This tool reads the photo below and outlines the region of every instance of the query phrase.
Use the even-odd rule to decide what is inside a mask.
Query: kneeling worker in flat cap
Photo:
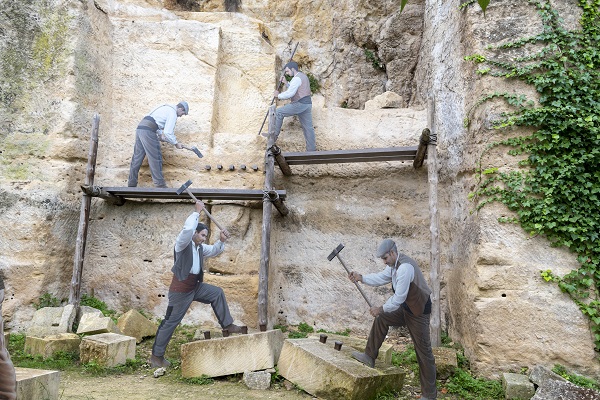
[[[171,269],[173,276],[168,295],[168,305],[165,317],[159,326],[153,347],[150,362],[153,367],[167,367],[171,364],[164,358],[166,348],[175,330],[187,312],[193,301],[211,305],[221,327],[232,333],[242,333],[242,328],[234,323],[223,290],[219,287],[203,282],[203,258],[214,257],[222,253],[224,249],[224,243],[230,234],[225,230],[220,232],[220,238],[212,245],[204,245],[208,234],[208,226],[198,222],[199,214],[204,208],[204,204],[198,200],[195,205],[195,210],[186,220],[183,228],[176,240],[174,251],[174,265]]]
[[[379,350],[386,337],[390,326],[406,326],[410,333],[415,349],[420,371],[420,380],[422,395],[421,400],[433,399],[437,398],[435,361],[432,351],[429,327],[431,308],[430,296],[431,292],[416,261],[403,254],[398,252],[395,242],[390,239],[385,239],[380,245],[377,251],[377,257],[381,258],[387,267],[381,272],[362,275],[354,271],[350,272],[349,277],[352,282],[361,282],[370,286],[380,286],[391,283],[394,294],[381,306],[371,307],[370,312],[374,319],[364,354],[356,351],[351,356],[369,367],[374,367]]]

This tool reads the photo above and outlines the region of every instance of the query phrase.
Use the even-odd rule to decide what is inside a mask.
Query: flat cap
[[[387,238],[389,239],[382,240],[384,241],[378,247],[376,256],[379,258],[383,257],[383,256],[391,250],[395,246],[395,242],[391,239]]]

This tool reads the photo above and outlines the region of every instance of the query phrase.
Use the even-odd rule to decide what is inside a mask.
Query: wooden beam
[[[291,176],[292,172],[285,158],[282,154],[281,150],[278,146],[274,144],[271,149],[271,150],[280,169],[285,176]]]
[[[437,194],[438,179],[437,150],[437,130],[435,126],[435,109],[434,98],[429,103],[429,114],[428,118],[431,131],[427,149],[428,157],[429,206],[430,212],[430,228],[431,236],[430,241],[431,245],[430,256],[430,275],[432,287],[432,309],[430,321],[431,343],[433,347],[437,347],[441,346],[441,327],[440,296],[440,258],[439,253],[440,249],[439,230],[439,220]]]
[[[268,328],[268,281],[270,257],[270,243],[271,225],[272,203],[269,196],[263,196],[263,203],[262,225],[261,246],[261,251],[259,271],[258,304],[258,312],[259,328]],[[271,151],[272,147],[275,143],[275,113],[276,105],[272,105],[269,109],[268,115],[269,117],[267,150],[265,153],[265,174],[264,191],[267,193],[272,190],[272,184],[274,173],[274,157]]]
[[[414,160],[418,147],[412,146],[410,147],[375,148],[369,149],[347,150],[324,151],[306,152],[294,152],[282,153],[288,165],[315,164],[338,163],[373,162],[390,161]]]
[[[95,187],[91,189],[92,196],[97,196],[103,198],[100,194],[107,194],[111,196],[123,198],[139,198],[162,199],[179,199],[189,201],[190,197],[185,193],[178,195],[175,188],[153,188],[131,187]],[[191,192],[198,198],[204,200],[250,200],[262,201],[264,193],[261,189],[254,190],[250,189],[217,189],[195,188],[190,188]],[[280,199],[286,199],[286,190],[275,190]]]
[[[413,168],[418,168],[422,167],[425,157],[427,153],[427,146],[429,142],[430,138],[430,130],[426,127],[422,132],[419,143],[416,155],[413,164]]]
[[[74,305],[78,314],[81,297],[81,280],[85,251],[91,201],[92,197],[84,192],[82,199],[80,210],[80,217],[77,236],[73,270],[69,300],[69,304]],[[98,142],[98,135],[100,119],[100,115],[96,114],[93,119],[87,165],[84,186],[93,186],[97,154]]]
[[[276,191],[270,191],[264,194],[269,197],[269,199],[282,216],[285,216],[289,214],[289,210],[282,200],[278,195]]]
[[[108,202],[113,205],[120,206],[125,205],[126,199],[121,196],[116,196],[105,190],[102,187],[98,186],[81,185],[81,188],[84,193],[85,194],[92,197],[98,197]]]

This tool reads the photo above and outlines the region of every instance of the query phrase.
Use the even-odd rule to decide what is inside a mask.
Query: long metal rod
[[[277,90],[279,91],[281,87],[282,83],[281,80],[283,79],[284,75],[285,67],[286,63],[282,69],[279,80],[278,81]],[[266,113],[260,128],[258,135],[262,134],[262,130],[269,114],[269,108]],[[291,62],[298,46],[299,42],[297,42],[292,53],[288,62]],[[270,107],[272,106],[275,100],[275,97],[273,97],[271,102],[269,106]]]

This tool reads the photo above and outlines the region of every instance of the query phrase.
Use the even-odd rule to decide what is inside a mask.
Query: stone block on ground
[[[502,373],[502,382],[503,388],[505,392],[505,398],[509,400],[514,399],[530,399],[535,393],[535,388],[533,383],[529,380],[528,376],[520,374],[510,373]]]
[[[35,311],[29,327],[26,332],[27,336],[43,337],[46,336],[72,332],[72,326],[75,319],[75,309],[73,305],[68,305],[63,307],[45,307]]]
[[[100,312],[100,316],[95,313],[87,313],[83,315],[82,314],[77,331],[78,334],[88,334],[90,335],[104,333],[115,333],[119,334],[121,333],[119,329],[115,324],[110,317],[105,317]]]
[[[182,376],[188,378],[205,376],[214,377],[267,369],[275,366],[279,357],[283,343],[283,333],[279,330],[272,330],[264,332],[260,332],[196,341],[181,345],[181,366]]]
[[[334,349],[333,343],[320,343],[318,339],[308,338],[304,339],[285,339],[278,364],[279,374],[312,395],[322,399],[351,400],[375,399],[380,393],[392,390],[401,391],[406,373],[403,369],[386,364],[377,359],[374,368],[369,368],[351,357],[354,348],[344,345],[339,351]]]
[[[343,344],[343,346],[349,346],[356,350],[356,351],[363,352],[365,351],[367,340],[365,339],[349,336],[337,335],[339,334],[326,333],[327,337],[326,344],[334,345],[335,341],[341,341]],[[392,360],[393,346],[387,343],[383,343],[379,351],[378,357],[377,359],[385,363],[390,364]],[[319,341],[320,334],[308,336],[311,338],[315,338]]]
[[[140,343],[144,337],[148,337],[155,336],[157,331],[157,325],[137,311],[132,309],[120,317],[117,322],[117,326],[123,335],[135,337],[137,343]]]
[[[437,378],[443,380],[447,379],[455,372],[458,367],[457,357],[456,350],[451,348],[443,347],[435,347],[432,349],[435,360],[436,366],[436,372]]]
[[[372,99],[365,102],[365,110],[372,110],[388,108],[401,108],[405,106],[404,100],[401,96],[394,92],[387,91],[377,96]]]
[[[135,359],[136,342],[136,338],[113,333],[104,333],[88,336],[83,338],[80,345],[80,359],[82,363],[87,363],[94,361],[101,366],[110,367],[118,365],[124,365],[127,359]]]
[[[271,383],[271,373],[264,371],[248,371],[243,373],[243,381],[246,386],[250,389],[257,390],[265,390],[269,388]]]
[[[45,358],[51,357],[56,353],[61,351],[64,352],[79,353],[79,347],[81,340],[78,335],[71,333],[63,333],[65,334],[52,335],[41,338],[40,337],[28,336],[26,337],[24,350],[27,353],[34,355],[40,355]]]
[[[30,400],[58,400],[59,394],[60,375],[59,371],[43,370],[15,367],[17,386],[17,399]]]
[[[88,306],[80,306],[79,316],[76,316],[75,322],[78,326],[79,325],[82,317],[87,314],[91,314],[95,315],[99,317],[104,317],[103,312],[95,308]]]

